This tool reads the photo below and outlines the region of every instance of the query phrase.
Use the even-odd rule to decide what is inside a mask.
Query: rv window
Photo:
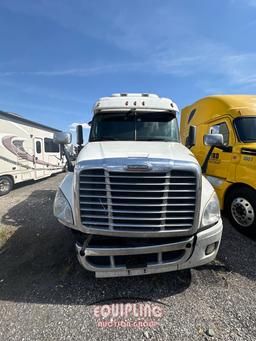
[[[41,154],[41,142],[40,141],[36,141],[36,150],[37,154]]]
[[[46,153],[58,153],[59,151],[59,145],[53,142],[53,139],[47,138],[45,138],[44,141],[44,148]]]
[[[224,122],[219,124],[218,124],[211,127],[210,130],[210,134],[221,134],[223,135],[224,145],[227,146],[229,145],[229,132],[227,124]]]

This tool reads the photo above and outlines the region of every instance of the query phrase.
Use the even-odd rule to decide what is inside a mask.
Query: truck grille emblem
[[[152,166],[148,164],[141,164],[135,165],[137,164],[130,164],[132,165],[128,165],[124,167],[126,169],[124,170],[133,171],[147,171],[151,170]]]

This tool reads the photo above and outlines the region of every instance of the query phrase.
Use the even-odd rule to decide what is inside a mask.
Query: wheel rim
[[[248,227],[253,224],[255,217],[255,213],[253,208],[251,204],[247,199],[240,197],[234,199],[231,205],[231,210],[232,216],[237,223],[243,227]]]
[[[0,191],[3,193],[8,192],[10,190],[10,186],[11,186],[9,181],[6,179],[0,179]]]

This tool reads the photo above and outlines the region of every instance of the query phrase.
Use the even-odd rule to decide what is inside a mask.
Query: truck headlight
[[[58,189],[55,197],[54,204],[54,215],[59,219],[70,224],[73,224],[73,217],[71,208],[68,201],[63,193],[60,189]]]
[[[221,216],[220,214],[220,210],[219,201],[215,191],[206,205],[204,210],[201,223],[201,228],[199,229],[205,229],[203,228],[208,227],[212,226],[218,222]]]

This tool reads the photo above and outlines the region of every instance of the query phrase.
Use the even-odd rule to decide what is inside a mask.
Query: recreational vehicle
[[[16,114],[0,111],[0,196],[6,194],[12,189],[14,184],[31,179],[35,180],[50,176],[54,173],[61,172],[65,166],[65,159],[62,155],[61,149],[59,145],[53,142],[53,134],[59,130],[26,119]]]
[[[94,106],[89,141],[80,151],[75,167],[69,162],[69,172],[59,187],[55,198],[54,213],[60,222],[73,230],[76,237],[76,248],[79,261],[84,268],[95,272],[97,277],[129,276],[149,274],[195,267],[212,261],[217,255],[222,233],[222,222],[220,214],[218,199],[212,186],[201,173],[201,168],[192,153],[180,143],[179,130],[176,115],[178,111],[177,105],[172,100],[152,94],[117,94],[110,97],[101,98]],[[71,142],[68,133],[57,133],[55,137],[56,142],[65,144]],[[78,137],[78,144],[82,141],[81,128]],[[191,131],[189,142],[193,143],[193,131]],[[215,144],[214,135],[210,143]]]

